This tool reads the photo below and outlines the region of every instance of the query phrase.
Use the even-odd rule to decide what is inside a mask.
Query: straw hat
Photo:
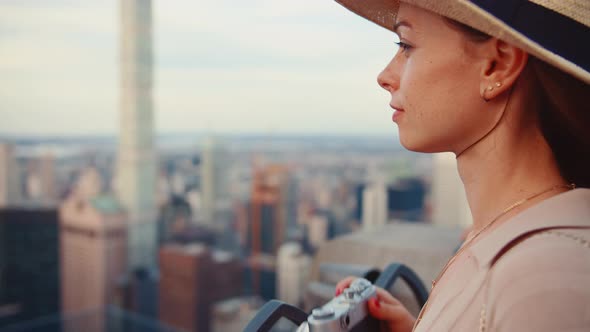
[[[393,29],[400,2],[411,4],[460,22],[505,41],[554,66],[590,84],[590,0],[464,0],[335,0],[340,4],[361,16],[389,30]]]

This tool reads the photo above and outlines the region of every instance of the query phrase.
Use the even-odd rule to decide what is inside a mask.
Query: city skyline
[[[0,254],[0,289],[16,289],[12,292],[0,292],[0,323],[24,326],[26,317],[55,320],[65,331],[93,328],[105,332],[129,329],[122,316],[111,320],[107,313],[118,309],[148,322],[199,332],[238,331],[262,299],[280,298],[298,306],[307,305],[308,277],[312,275],[314,255],[326,244],[340,236],[356,232],[370,224],[429,221],[433,204],[426,199],[432,175],[431,157],[404,151],[399,143],[385,92],[378,88],[375,77],[395,51],[393,36],[367,37],[364,27],[373,28],[369,22],[347,23],[352,14],[338,13],[335,2],[269,0],[204,2],[143,0],[74,1],[10,0],[0,4],[0,40],[0,52],[7,54],[0,62],[0,112],[6,120],[0,127],[0,174],[0,193],[11,199],[0,200],[0,238],[4,255]],[[24,264],[55,267],[46,285],[62,298],[40,312],[32,299],[58,298],[25,286],[41,283],[48,275],[39,268],[28,283],[15,283]],[[43,208],[51,208],[45,218],[52,227],[43,233],[21,219]],[[223,305],[229,299],[241,304],[239,312]],[[46,248],[27,245],[27,241],[39,238]],[[69,319],[85,311],[82,321]],[[379,190],[370,186],[379,179]]]
[[[220,301],[237,301],[241,307],[251,301],[246,297],[253,296],[264,299],[279,298],[299,306],[307,306],[306,295],[309,289],[305,281],[312,272],[310,264],[316,252],[336,238],[359,230],[365,214],[376,216],[384,212],[382,224],[404,216],[414,222],[427,220],[429,208],[425,201],[431,171],[430,156],[405,153],[378,139],[279,139],[270,143],[266,140],[239,140],[226,142],[232,148],[225,163],[231,204],[222,206],[213,228],[203,220],[207,171],[207,149],[164,149],[159,157],[157,197],[158,223],[159,270],[133,269],[131,274],[121,263],[131,258],[126,253],[131,231],[125,231],[129,216],[111,191],[116,173],[117,149],[97,149],[91,154],[82,152],[52,159],[55,166],[50,168],[59,197],[59,218],[54,225],[52,251],[57,258],[57,248],[61,248],[60,261],[52,264],[60,269],[53,286],[68,306],[53,306],[45,314],[57,320],[59,311],[75,317],[78,312],[67,313],[72,308],[83,308],[92,303],[101,310],[123,310],[138,317],[145,317],[154,323],[180,328],[189,324],[206,324],[202,319],[178,321],[177,317],[196,318],[198,312],[213,311],[208,322],[214,332],[241,331],[256,309],[250,305],[246,311],[227,308]],[[198,267],[184,270],[187,265],[174,259],[162,259],[162,252],[169,245],[185,246],[191,252],[196,245],[211,251],[222,263],[232,256],[231,264],[243,272],[221,270],[219,277],[207,268],[207,278]],[[17,213],[0,225],[0,235],[13,240],[16,234],[11,225],[19,223],[19,216],[42,207],[48,193],[40,190],[40,197],[32,197],[32,186],[21,186],[24,196],[21,208],[3,209]],[[22,155],[14,154],[0,167],[7,167],[9,159],[16,161],[20,168],[17,176],[24,184],[44,173],[41,162],[45,155]],[[382,211],[365,196],[372,174],[381,174],[387,182],[387,211]],[[97,312],[81,321],[66,319],[59,323],[65,328],[74,330],[90,324],[112,326],[111,318]],[[42,299],[44,294],[25,293],[20,286],[17,298],[0,297],[0,308],[13,308],[29,298]],[[224,290],[228,287],[206,287],[217,282],[230,282],[237,292],[210,294],[189,289]],[[28,306],[20,315],[9,314],[10,321],[21,325],[24,315],[33,315],[36,307]],[[0,269],[0,280],[10,281],[19,269]],[[12,251],[26,246],[27,240],[9,242]],[[200,280],[197,287],[183,286],[182,281]],[[71,292],[80,282],[87,286],[82,293]],[[44,273],[37,273],[35,282],[46,280]],[[35,228],[30,227],[22,234],[37,233]],[[3,255],[0,265],[13,256]],[[24,147],[17,143],[13,145],[16,151]],[[96,294],[112,294],[100,299]],[[31,257],[42,257],[31,251]],[[192,273],[188,280],[185,273]],[[115,324],[122,324],[120,317]]]
[[[224,0],[218,2],[154,1],[154,95],[156,132],[276,133],[355,134],[395,134],[397,129],[390,119],[389,97],[377,86],[376,76],[396,50],[393,35],[386,31],[375,31],[369,22],[355,20],[353,14],[338,10],[339,5],[332,0],[291,2],[258,0],[245,5],[237,1]],[[0,47],[3,56],[0,60],[0,112],[5,120],[0,127],[0,135],[26,134],[45,135],[115,134],[117,129],[119,57],[118,2],[114,0],[100,2],[44,1],[5,1],[0,6],[0,27],[3,37]]]

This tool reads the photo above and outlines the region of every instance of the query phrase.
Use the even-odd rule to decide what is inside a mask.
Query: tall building
[[[189,189],[185,195],[185,198],[189,205],[191,210],[191,218],[190,223],[194,224],[198,224],[201,219],[200,213],[202,213],[202,196],[200,191],[195,188]]]
[[[220,225],[216,225],[216,214],[218,210],[222,209],[227,202],[227,195],[228,189],[225,180],[227,177],[227,153],[223,144],[219,140],[212,137],[205,138],[202,148],[201,165],[201,187],[202,199],[201,212],[200,216],[203,223],[218,230]]]
[[[425,203],[426,187],[423,180],[419,178],[409,177],[399,179],[393,184],[388,186],[387,190],[388,204],[388,215],[390,220],[392,219],[418,222],[425,221],[426,217],[425,212]]]
[[[158,227],[158,243],[161,244],[169,241],[189,228],[190,224],[192,211],[188,202],[180,196],[172,195],[168,202],[160,208]]]
[[[243,276],[244,278],[245,294],[257,296],[267,300],[275,299],[277,296],[277,291],[276,287],[277,281],[277,260],[276,256],[263,253],[258,253],[248,257],[245,263],[245,267]]]
[[[34,210],[16,207],[0,208],[0,331],[5,325],[31,321],[40,317],[59,314],[60,309],[60,273],[58,216],[56,208],[38,208]],[[46,329],[43,331],[59,331],[58,327],[54,329]]]
[[[9,144],[0,144],[0,207],[15,206],[19,205],[21,201],[20,173],[17,165],[13,146]]]
[[[359,221],[368,223],[370,225],[379,225],[390,220],[421,221],[425,221],[425,202],[426,190],[424,182],[418,178],[407,177],[399,179],[394,183],[384,187],[383,183],[378,182],[371,185],[361,184],[354,186],[353,192],[356,203],[356,208],[354,212],[354,218]]]
[[[46,153],[40,157],[39,162],[39,173],[41,184],[42,194],[40,198],[40,203],[44,205],[56,205],[58,197],[57,180],[57,176],[55,166],[55,157],[50,153]]]
[[[276,258],[280,247],[287,239],[287,231],[290,224],[296,222],[296,212],[295,197],[289,169],[281,165],[271,165],[256,170],[252,185],[250,201],[248,205],[248,226],[244,229],[248,257],[246,266],[245,281],[247,290],[253,294],[269,299],[275,298],[276,290],[275,286],[277,276],[276,269],[277,265]]]
[[[116,286],[117,291],[114,303],[119,308],[132,312],[142,318],[158,319],[158,302],[159,274],[156,269],[144,269],[138,268],[130,274],[126,274],[124,278],[118,278]]]
[[[237,259],[227,253],[217,252],[211,252],[206,246],[199,244],[182,245],[178,244],[171,244],[161,247],[159,254],[160,265],[159,308],[159,319],[167,325],[187,331],[209,332],[211,323],[212,309],[215,302],[237,296],[241,293],[241,266]]]
[[[254,178],[251,195],[251,201],[249,207],[249,221],[247,238],[248,248],[252,255],[262,253],[272,255],[276,255],[279,248],[286,239],[287,229],[291,220],[296,220],[294,200],[295,200],[291,185],[291,181],[289,171],[286,166],[274,165],[256,171]]]
[[[361,224],[362,222],[362,217],[363,199],[363,195],[366,185],[367,184],[361,183],[360,183],[353,186],[353,191],[355,206],[354,215],[354,219],[357,223]]]
[[[464,188],[458,173],[456,160],[454,154],[449,153],[434,154],[433,164],[434,162],[431,198],[432,212],[432,221],[436,224],[450,226],[467,226],[471,224],[471,215]]]
[[[307,235],[309,243],[313,249],[318,249],[321,244],[328,240],[329,236],[329,224],[328,220],[326,216],[319,215],[315,215],[311,216],[307,222]]]
[[[279,299],[292,305],[301,306],[305,292],[311,264],[311,259],[303,250],[302,246],[299,243],[291,242],[283,245],[279,250],[277,261],[278,265],[277,272],[277,286]]]
[[[91,191],[85,191],[80,189],[75,192],[63,202],[59,209],[60,223],[61,279],[62,311],[66,314],[78,313],[81,311],[102,308],[116,302],[118,281],[127,274],[127,222],[126,215],[119,203],[114,197],[105,195],[86,197]],[[102,331],[106,328],[104,319],[96,315],[96,319],[88,320],[88,325],[84,328],[91,331]],[[73,327],[63,326],[67,330],[80,330],[80,326]]]
[[[380,181],[376,181],[364,188],[362,203],[362,224],[364,228],[373,228],[387,223],[388,219],[387,192],[387,188],[384,182]]]
[[[156,172],[152,95],[152,17],[150,0],[125,0],[120,2],[122,24],[121,37],[121,100],[116,191],[118,198],[127,211],[129,220],[128,232],[129,270],[145,267],[150,268],[156,266],[157,231]]]

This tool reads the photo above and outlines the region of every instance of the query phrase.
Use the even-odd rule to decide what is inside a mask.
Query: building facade
[[[241,293],[241,280],[242,270],[241,265],[233,256],[220,252],[213,252],[206,246],[202,244],[169,244],[162,247],[159,252],[160,275],[159,296],[159,318],[164,324],[187,331],[204,332],[210,331],[213,306],[215,302],[237,296]]]
[[[59,213],[60,217],[61,301],[62,311],[66,314],[71,314],[103,308],[110,304],[115,304],[117,295],[117,284],[127,273],[127,217],[117,200],[111,196],[101,195],[88,199],[84,199],[72,194],[60,207]],[[101,331],[105,329],[104,320],[98,315],[96,319],[88,320],[89,324],[86,328],[91,331]],[[79,326],[69,328],[65,326],[66,330],[77,330]]]
[[[12,207],[14,208],[0,208],[0,330],[6,325],[29,321],[40,317],[58,314],[60,310],[60,281],[59,232],[58,216],[56,208],[30,209]]]
[[[388,222],[387,192],[387,187],[385,183],[381,181],[376,181],[365,187],[363,194],[362,217],[362,226],[367,229],[376,228],[385,224]]]
[[[292,224],[296,223],[295,199],[289,172],[287,167],[280,165],[272,165],[262,169],[256,170],[253,181],[249,207],[249,222],[247,230],[247,242],[248,251],[253,255],[261,253],[271,255],[276,255],[280,246],[283,244],[286,239],[288,227]]]
[[[201,158],[201,208],[200,219],[202,223],[214,229],[219,230],[221,226],[216,223],[217,212],[224,208],[229,208],[227,197],[228,188],[226,183],[228,163],[227,151],[221,141],[212,137],[208,137],[203,142]]]
[[[153,81],[152,76],[152,11],[151,0],[126,0],[120,2],[121,6],[121,85],[120,130],[118,146],[117,168],[115,185],[118,198],[128,213],[128,255],[130,271],[140,268],[150,268],[156,266],[157,248],[157,212],[156,161],[154,145],[154,129],[152,91]]]
[[[0,207],[18,206],[21,201],[22,197],[20,179],[20,175],[16,161],[15,151],[13,146],[9,144],[0,144]]]
[[[311,263],[311,257],[305,254],[302,247],[299,243],[292,242],[282,245],[279,251],[277,261],[277,286],[279,299],[287,303],[300,307],[303,303],[303,299],[306,289]]]

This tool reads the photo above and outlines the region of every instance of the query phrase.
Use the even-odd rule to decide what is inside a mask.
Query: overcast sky
[[[153,0],[154,31],[154,100],[156,128],[159,133],[184,132],[253,133],[271,134],[292,133],[327,134],[396,134],[396,126],[392,122],[389,95],[376,85],[376,77],[396,50],[393,34],[352,14],[332,0]],[[118,0],[0,0],[0,134],[115,134],[118,130],[119,77],[118,73],[120,12]]]

